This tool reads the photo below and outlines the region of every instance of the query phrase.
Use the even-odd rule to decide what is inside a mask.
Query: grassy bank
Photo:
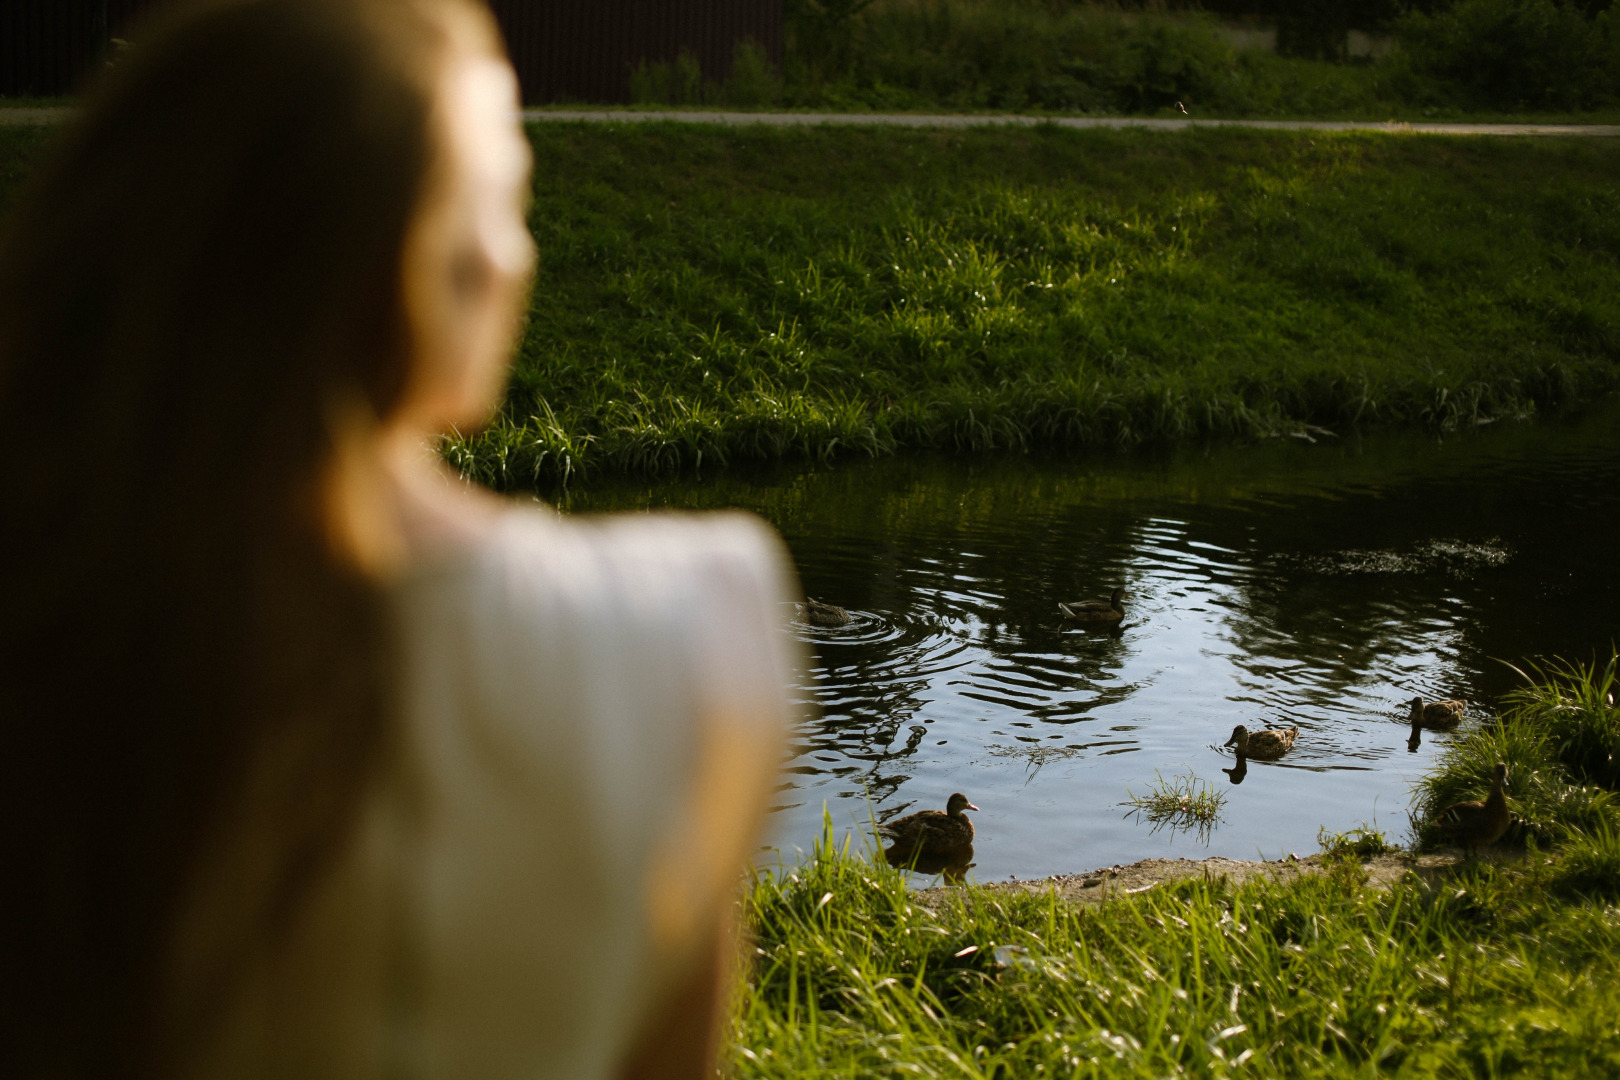
[[[1620,846],[1606,801],[1616,779],[1597,748],[1620,740],[1620,716],[1606,698],[1615,665],[1605,671],[1568,671],[1525,690],[1495,723],[1462,738],[1419,792],[1420,821],[1432,802],[1482,792],[1474,764],[1505,751],[1515,767],[1515,810],[1530,820],[1506,839],[1504,858],[1469,863],[1431,879],[1410,878],[1385,891],[1366,888],[1359,856],[1380,846],[1354,836],[1327,845],[1342,856],[1328,873],[1283,884],[1260,878],[1237,887],[1195,880],[1085,907],[1045,896],[968,886],[926,903],[885,867],[825,846],[793,874],[757,880],[745,903],[756,938],[733,1032],[732,1061],[739,1077],[1289,1076],[1588,1077],[1620,1071],[1620,1009],[1612,995],[1620,964]],[[1559,802],[1556,791],[1583,787],[1585,795]],[[1561,846],[1536,848],[1536,838],[1554,835]]]
[[[747,903],[755,935],[751,978],[741,996],[730,1057],[741,1077],[1288,1076],[1593,1077],[1620,1070],[1620,1013],[1611,990],[1620,974],[1620,918],[1613,906],[1557,890],[1561,860],[1503,868],[1484,861],[1432,883],[1410,881],[1385,892],[1364,888],[1354,859],[1333,873],[1283,885],[1258,880],[1235,889],[1195,880],[1092,906],[969,886],[925,907],[894,872],[835,852],[754,889]]]
[[[530,128],[539,166],[532,223],[543,257],[507,407],[494,427],[446,447],[460,467],[502,488],[545,486],[578,471],[651,471],[730,460],[885,453],[904,448],[974,449],[1124,445],[1378,424],[1450,426],[1519,415],[1609,390],[1620,373],[1620,144],[1607,140],[1528,141],[1214,131],[1171,135],[1131,131],[758,129],[542,124]],[[0,201],[49,132],[0,129]]]
[[[886,452],[907,447],[970,449],[1099,445],[1274,434],[1309,425],[1476,423],[1602,392],[1615,384],[1620,365],[1620,144],[1220,132],[790,130],[545,124],[530,128],[539,166],[533,222],[543,261],[506,415],[490,431],[449,448],[463,468],[502,487],[547,483],[571,469],[654,470],[723,460]]]

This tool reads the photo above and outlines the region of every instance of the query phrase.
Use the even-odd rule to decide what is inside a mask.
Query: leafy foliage
[[[1620,787],[1620,711],[1612,701],[1619,661],[1612,656],[1604,665],[1583,665],[1557,661],[1526,672],[1527,685],[1508,695],[1498,719],[1450,743],[1437,771],[1419,783],[1416,814],[1421,837],[1428,837],[1431,817],[1453,802],[1483,797],[1497,760],[1509,765],[1509,795],[1516,822],[1507,839],[1546,845],[1581,836],[1604,836],[1616,820]]]
[[[1397,31],[1415,69],[1448,84],[1465,106],[1501,109],[1547,108],[1571,110],[1595,108],[1620,102],[1620,14],[1611,9],[1591,16],[1575,4],[1543,0],[1462,0],[1435,13],[1413,12],[1397,24]]]

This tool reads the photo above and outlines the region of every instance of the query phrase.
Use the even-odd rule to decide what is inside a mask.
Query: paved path
[[[1279,130],[1357,131],[1444,135],[1620,137],[1620,125],[1420,123],[1359,121],[1254,120],[1117,117],[1045,117],[1010,115],[944,115],[857,113],[849,114],[651,110],[557,109],[525,109],[524,119],[537,122],[588,122],[611,123],[663,122],[733,126],[767,125],[782,126],[877,126],[923,128],[959,128],[983,126],[1037,126],[1046,124],[1069,129],[1128,128],[1167,131],[1230,127]],[[59,122],[72,114],[72,108],[0,108],[0,125],[38,125]]]

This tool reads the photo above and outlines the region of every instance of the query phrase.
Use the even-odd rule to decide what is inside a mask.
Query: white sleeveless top
[[[314,892],[291,942],[226,1008],[218,1039],[195,1060],[197,1075],[596,1079],[613,1075],[654,1006],[692,959],[703,923],[725,904],[788,719],[794,648],[782,628],[782,603],[793,594],[784,550],[764,524],[743,514],[621,515],[591,521],[526,509],[507,511],[477,543],[395,585],[404,752],[400,771],[369,805],[353,855]]]

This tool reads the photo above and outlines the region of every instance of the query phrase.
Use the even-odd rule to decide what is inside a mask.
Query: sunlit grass
[[[1325,828],[1319,830],[1318,843],[1324,855],[1337,859],[1363,859],[1391,853],[1398,850],[1397,846],[1391,843],[1383,832],[1364,824],[1341,833],[1330,833]]]
[[[1404,878],[1386,890],[1369,888],[1359,861],[1394,850],[1371,826],[1321,836],[1325,872],[1285,880],[1260,874],[1237,886],[1200,877],[1094,904],[1072,904],[1038,883],[916,892],[878,859],[835,844],[830,822],[810,858],[790,870],[756,876],[742,901],[751,938],[731,1033],[730,1066],[742,1077],[940,1077],[1009,1080],[1026,1077],[1591,1077],[1620,1072],[1620,1014],[1611,991],[1620,972],[1620,839],[1608,810],[1616,660],[1603,665],[1551,665],[1505,702],[1499,720],[1454,740],[1419,789],[1419,811],[1478,788],[1478,767],[1501,758],[1532,778],[1520,805],[1531,813],[1519,839],[1558,841],[1530,858],[1473,861]],[[1135,800],[1148,812],[1184,813],[1201,788],[1163,779],[1154,792]]]
[[[447,440],[444,453],[465,473],[507,490],[551,489],[582,476],[714,468],[741,461],[884,455],[907,449],[965,451],[1091,448],[1342,431],[1375,423],[1445,429],[1526,416],[1620,385],[1620,147],[1613,140],[1527,141],[1207,130],[1175,135],[1124,131],[791,129],[544,123],[529,128],[538,163],[532,222],[542,261],[513,379],[499,418],[486,430]],[[0,208],[49,132],[0,128]]]
[[[1620,971],[1620,917],[1584,900],[1550,903],[1535,874],[1477,862],[1433,888],[1412,880],[1384,893],[1364,888],[1355,873],[1322,874],[1285,885],[1259,879],[1236,889],[1196,879],[1096,906],[1068,904],[1052,894],[964,887],[920,898],[897,872],[828,841],[792,873],[757,878],[744,904],[754,935],[732,1035],[730,1065],[742,1077],[843,1077],[1224,1076],[1597,1076],[1620,1067],[1611,985]]]
[[[1439,429],[1527,415],[1613,386],[1620,369],[1620,149],[1611,145],[1217,132],[1170,136],[1130,132],[711,129],[655,125],[615,128],[546,124],[531,127],[539,168],[532,223],[543,257],[519,364],[500,421],[448,450],[464,471],[503,487],[531,487],[598,472],[656,472],[750,460],[881,455],[908,448],[978,451],[1260,437],[1371,424],[1413,424]]]
[[[1602,664],[1587,665],[1556,661],[1528,669],[1525,685],[1507,696],[1497,719],[1450,741],[1437,770],[1422,780],[1416,790],[1414,813],[1421,839],[1433,839],[1429,823],[1436,812],[1458,801],[1485,797],[1496,761],[1509,766],[1508,795],[1515,823],[1500,843],[1519,846],[1532,842],[1544,847],[1577,835],[1600,835],[1620,822],[1620,760],[1620,713],[1613,701],[1620,661],[1613,657]]]

